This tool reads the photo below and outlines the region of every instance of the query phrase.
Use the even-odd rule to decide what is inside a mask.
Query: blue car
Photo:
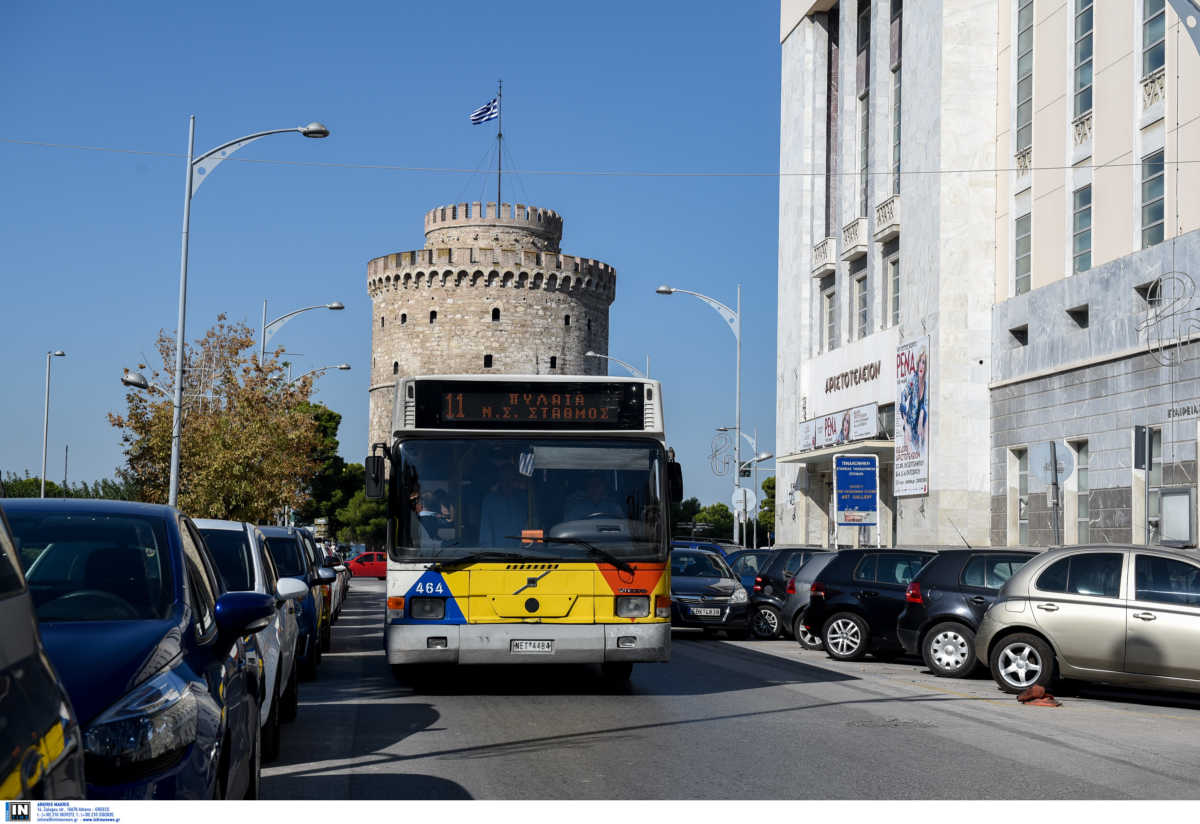
[[[301,675],[309,680],[316,677],[322,654],[322,637],[324,626],[321,613],[326,612],[322,587],[328,587],[336,578],[336,573],[318,565],[314,557],[310,555],[305,542],[299,531],[291,527],[261,526],[260,530],[266,538],[267,546],[280,578],[294,578],[308,587],[308,593],[297,604],[298,637],[296,641],[295,656]]]
[[[700,549],[715,552],[724,558],[740,548],[733,544],[727,544],[718,542],[686,539],[676,539],[672,541],[672,549]]]
[[[726,562],[734,573],[740,580],[747,592],[753,592],[756,577],[765,569],[773,554],[773,549],[747,549],[732,552],[725,556]]]
[[[120,501],[9,499],[4,504],[46,649],[66,687],[82,730],[88,798],[102,799],[171,799],[256,798],[259,784],[261,667],[251,664],[248,635],[264,627],[275,612],[275,599],[255,592],[225,592],[203,540],[190,520],[171,507]]]

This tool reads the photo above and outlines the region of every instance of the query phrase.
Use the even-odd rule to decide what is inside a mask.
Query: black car
[[[748,549],[732,552],[725,556],[726,562],[748,592],[752,590],[755,579],[770,561],[773,551],[769,549]]]
[[[904,651],[896,635],[896,620],[904,608],[907,585],[927,561],[936,554],[928,549],[846,549],[838,552],[835,557],[816,577],[810,587],[810,602],[805,612],[804,625],[821,638],[827,655],[838,660],[857,660],[870,651],[876,658],[895,658]]]
[[[790,627],[793,637],[804,649],[819,650],[824,647],[819,635],[808,630],[804,624],[804,614],[809,604],[811,593],[811,586],[816,577],[838,554],[833,551],[819,551],[813,553],[788,583],[786,589],[786,597],[780,610],[781,622],[783,626]]]
[[[963,549],[941,551],[907,586],[905,607],[898,617],[897,628],[898,639],[908,653],[921,655],[929,669],[936,675],[947,677],[965,677],[976,665],[975,634],[984,613],[996,599],[997,593],[1010,576],[1034,555],[1032,551]]]
[[[781,632],[790,632],[790,626],[780,621],[788,583],[815,551],[811,548],[778,547],[773,552],[767,564],[755,579],[750,594],[750,617],[749,622],[751,633],[760,640],[769,640],[778,637]]]
[[[699,549],[674,549],[671,553],[671,624],[675,627],[698,627],[708,631],[723,630],[741,636],[745,636],[748,607],[748,598],[745,590],[718,552]]]
[[[66,689],[51,664],[39,634],[32,597],[25,581],[7,522],[0,512],[0,624],[4,629],[4,643],[0,645],[0,749],[0,799],[82,799],[85,794],[82,736]]]

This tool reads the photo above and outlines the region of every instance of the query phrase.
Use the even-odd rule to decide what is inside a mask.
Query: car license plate
[[[512,640],[510,643],[510,653],[538,654],[549,654],[553,653],[553,640]]]
[[[722,611],[718,608],[700,607],[691,608],[691,613],[696,616],[707,617],[719,617]]]

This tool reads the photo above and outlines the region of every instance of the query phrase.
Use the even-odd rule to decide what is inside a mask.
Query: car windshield
[[[9,521],[40,622],[161,619],[167,616],[172,602],[172,582],[166,524],[162,519],[124,514],[9,511]]]
[[[268,549],[276,565],[280,577],[301,577],[306,574],[307,566],[302,552],[296,538],[291,536],[266,538]]]
[[[235,591],[254,590],[254,577],[250,546],[244,529],[233,530],[223,529],[200,529],[227,590]]]
[[[610,553],[622,560],[664,560],[666,552],[666,506],[660,494],[665,484],[665,453],[656,441],[632,439],[606,440],[497,438],[413,440],[398,447],[398,503],[395,507],[397,560],[448,560],[482,551],[512,554],[536,560],[583,560]]]
[[[707,577],[728,578],[733,576],[725,562],[715,555],[704,552],[677,551],[671,553],[671,573],[673,577]]]

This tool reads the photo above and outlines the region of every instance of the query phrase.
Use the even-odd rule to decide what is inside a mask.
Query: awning
[[[790,463],[814,465],[832,465],[833,456],[841,454],[874,454],[884,458],[891,459],[894,455],[894,443],[890,440],[865,440],[802,452],[776,456],[776,463]]]

